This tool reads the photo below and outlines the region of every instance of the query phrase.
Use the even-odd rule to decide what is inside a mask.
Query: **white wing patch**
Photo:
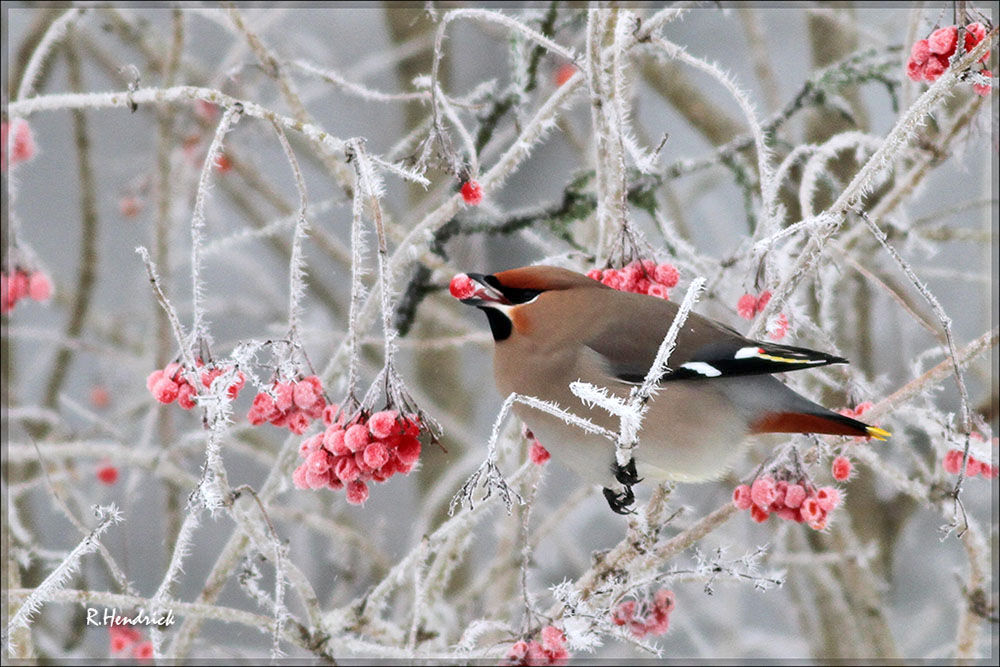
[[[723,374],[721,371],[709,364],[704,362],[688,362],[681,365],[680,368],[683,368],[707,377],[717,377]]]

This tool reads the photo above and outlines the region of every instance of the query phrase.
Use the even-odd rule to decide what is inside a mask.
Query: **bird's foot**
[[[635,497],[632,491],[631,486],[625,485],[623,492],[618,493],[607,487],[603,488],[604,496],[613,512],[624,515],[635,513],[630,507],[635,501]]]
[[[631,458],[625,466],[621,466],[615,462],[612,467],[613,473],[617,481],[626,486],[632,486],[639,483],[643,480],[637,476],[635,458]]]

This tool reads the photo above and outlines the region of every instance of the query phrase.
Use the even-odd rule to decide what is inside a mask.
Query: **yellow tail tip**
[[[866,429],[867,432],[870,437],[880,441],[884,441],[888,439],[892,434],[888,431],[878,427],[872,426],[867,426]]]

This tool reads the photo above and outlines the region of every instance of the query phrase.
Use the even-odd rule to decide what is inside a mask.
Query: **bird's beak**
[[[449,287],[452,295],[459,299],[464,304],[479,307],[509,306],[513,305],[501,292],[487,283],[485,274],[469,273],[467,274],[458,274],[453,278]]]

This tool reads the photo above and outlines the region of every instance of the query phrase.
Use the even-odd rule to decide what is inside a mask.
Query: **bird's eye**
[[[529,302],[538,296],[543,290],[510,287],[503,285],[494,275],[488,275],[484,277],[484,281],[490,286],[502,293],[505,298],[512,304],[521,304]]]

